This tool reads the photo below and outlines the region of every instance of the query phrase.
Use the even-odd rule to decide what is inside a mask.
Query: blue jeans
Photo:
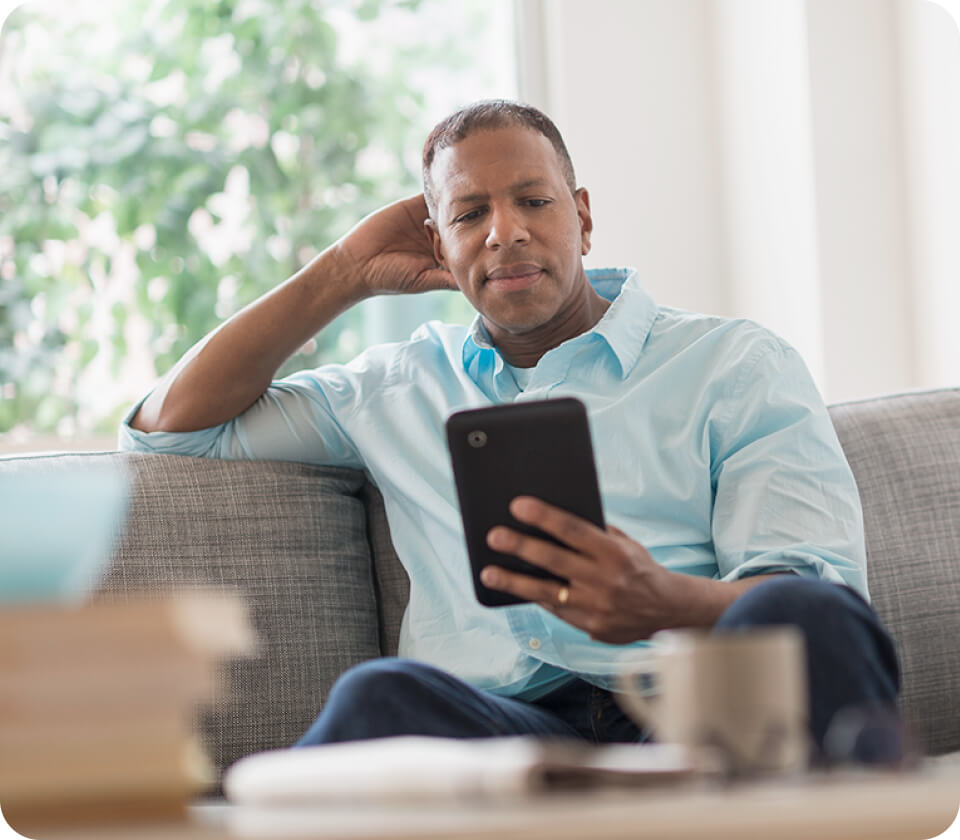
[[[470,738],[512,735],[564,736],[584,739],[596,743],[643,741],[645,734],[621,711],[611,693],[577,679],[533,702],[523,702],[474,689],[451,675],[426,664],[404,659],[384,658],[363,663],[345,672],[333,687],[320,716],[295,746],[299,746],[409,734]],[[899,670],[893,642],[868,604],[848,587],[792,576],[775,577],[746,591],[721,617],[714,630],[733,630],[766,625],[790,624],[798,626],[805,635],[807,647],[812,739],[817,747],[822,747],[824,736],[836,712],[849,708],[894,710],[899,686]]]

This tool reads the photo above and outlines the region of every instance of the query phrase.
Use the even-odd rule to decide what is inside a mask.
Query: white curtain
[[[635,264],[659,303],[760,321],[790,341],[804,356],[829,402],[913,389],[960,385],[960,331],[953,322],[960,313],[960,31],[943,7],[922,0],[516,0],[520,96],[553,114],[568,141],[580,183],[590,189],[596,226],[590,265]]]

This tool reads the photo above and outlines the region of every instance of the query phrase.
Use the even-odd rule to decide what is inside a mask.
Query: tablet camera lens
[[[482,448],[487,442],[487,436],[485,432],[481,430],[474,430],[468,434],[467,439],[470,446],[476,448]]]

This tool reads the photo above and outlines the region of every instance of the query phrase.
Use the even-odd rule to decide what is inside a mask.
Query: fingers
[[[488,566],[481,571],[481,582],[490,588],[509,593],[538,605],[570,624],[586,632],[599,640],[604,640],[600,635],[594,636],[602,627],[603,611],[598,611],[595,593],[583,586],[565,585],[556,581],[540,579],[508,571],[500,567]]]
[[[511,513],[522,522],[534,526],[565,544],[560,546],[548,540],[524,534],[505,526],[492,527],[487,536],[488,544],[497,551],[515,556],[561,577],[566,583],[529,576],[496,566],[485,567],[480,577],[485,585],[535,603],[599,641],[618,644],[649,637],[650,633],[666,625],[654,608],[664,600],[663,576],[671,574],[658,565],[644,546],[613,525],[603,529],[582,518],[530,497],[519,497],[510,504]]]
[[[424,193],[420,193],[406,197],[399,202],[410,214],[413,219],[420,225],[429,215]]]
[[[496,566],[488,566],[481,571],[481,580],[485,586],[512,594],[530,601],[540,603],[546,606],[555,607],[559,606],[559,594],[565,585],[556,581],[537,578],[510,571]],[[568,588],[567,603],[570,598],[570,589]]]
[[[516,556],[568,580],[577,580],[588,584],[596,578],[598,563],[613,555],[615,537],[584,519],[532,497],[518,497],[510,504],[510,510],[518,520],[535,526],[565,544],[560,546],[543,539],[523,534],[504,526],[494,527],[487,535],[488,545],[495,550]]]
[[[536,498],[525,496],[514,498],[510,505],[510,511],[519,521],[538,527],[574,550],[583,553],[588,553],[601,547],[610,539],[606,532],[584,518],[570,513]]]
[[[582,587],[569,586],[557,581],[540,579],[508,571],[500,567],[489,566],[481,571],[481,579],[485,586],[512,594],[538,605],[573,625],[585,629],[590,625],[594,612],[590,603],[592,594]]]
[[[533,564],[568,580],[582,576],[588,573],[592,564],[582,556],[545,540],[523,534],[505,527],[495,527],[488,532],[487,543],[494,550],[519,557]]]

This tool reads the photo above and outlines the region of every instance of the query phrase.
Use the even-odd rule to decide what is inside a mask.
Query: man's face
[[[540,330],[547,341],[554,330],[562,330],[570,310],[578,307],[587,283],[581,256],[588,252],[592,227],[588,196],[583,188],[571,195],[557,153],[548,139],[535,130],[518,126],[479,131],[437,153],[430,171],[436,202],[436,217],[426,225],[437,261],[450,271],[462,292],[482,316],[494,340],[503,333],[516,336]]]

